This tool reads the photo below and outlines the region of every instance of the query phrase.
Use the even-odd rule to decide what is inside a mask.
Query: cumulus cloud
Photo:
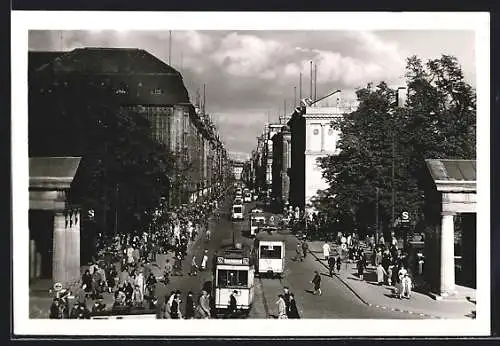
[[[309,95],[310,60],[317,64],[317,83],[318,97],[332,90],[341,89],[343,101],[355,97],[354,88],[363,86],[370,82],[386,81],[390,85],[399,86],[404,70],[405,58],[411,53],[427,58],[439,57],[440,52],[456,55],[464,68],[465,75],[474,75],[474,53],[466,48],[474,45],[474,34],[452,32],[444,34],[440,31],[422,33],[405,31],[393,32],[335,31],[285,31],[172,31],[171,65],[182,73],[184,82],[194,103],[197,89],[202,91],[203,83],[207,85],[207,111],[212,114],[229,149],[237,153],[248,153],[254,148],[257,136],[261,133],[269,114],[273,114],[271,121],[277,121],[277,114],[283,113],[283,100],[287,99],[287,105],[293,105],[294,87],[299,91],[299,73],[303,73],[303,95]],[[100,31],[30,31],[29,36],[29,48],[36,50],[68,50],[80,47],[123,47],[144,49],[167,63],[169,55],[169,31]]]
[[[280,43],[273,40],[265,40],[252,35],[245,35],[233,33],[226,36],[222,41],[218,49],[212,54],[212,58],[230,74],[235,76],[244,77],[248,77],[257,76],[266,79],[274,78],[275,74],[269,68],[275,60],[284,50],[284,46]]]

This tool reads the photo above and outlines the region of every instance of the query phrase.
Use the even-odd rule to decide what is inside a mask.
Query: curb
[[[371,306],[370,303],[369,303],[362,298],[352,287],[341,278],[337,275],[334,275],[334,278],[335,277],[347,287],[362,303],[368,306]],[[329,270],[328,266],[310,250],[308,250],[311,255],[319,261],[321,265],[322,265],[327,269]]]
[[[369,303],[360,296],[347,282],[337,275],[333,275],[346,286],[361,302],[368,306],[377,308],[383,310],[387,310],[406,313],[412,315],[429,318],[436,319],[447,319],[446,317],[442,317],[428,314],[424,313],[420,313],[412,311],[396,308],[391,308],[381,305]],[[310,254],[320,262],[325,268],[329,270],[328,266],[315,254],[310,250],[308,250]]]

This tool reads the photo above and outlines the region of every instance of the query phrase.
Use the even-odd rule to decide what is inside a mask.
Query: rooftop
[[[71,183],[73,180],[80,163],[82,157],[31,157],[29,160],[29,166],[30,188],[69,188]]]
[[[455,188],[463,190],[476,190],[476,160],[439,159],[426,159],[426,164],[431,176],[438,188],[438,190],[448,189],[452,186]],[[445,186],[449,186],[446,189]]]

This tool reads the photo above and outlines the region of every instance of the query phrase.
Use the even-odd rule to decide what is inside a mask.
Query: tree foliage
[[[394,210],[396,218],[402,211],[409,211],[414,217],[419,215],[423,202],[422,173],[425,169],[424,159],[437,158],[474,159],[476,138],[476,109],[475,90],[464,81],[463,74],[456,58],[445,55],[438,59],[430,60],[424,64],[416,55],[407,59],[406,78],[409,92],[405,107],[397,107],[397,92],[382,81],[375,87],[371,84],[357,91],[359,109],[333,122],[333,127],[341,132],[337,146],[341,153],[320,159],[323,175],[331,187],[320,193],[316,207],[330,216],[330,221],[348,229],[357,228],[372,234],[376,221],[377,188],[378,192],[379,223],[382,229],[388,230],[392,225],[392,191],[394,186]],[[394,165],[394,180],[391,172]]]

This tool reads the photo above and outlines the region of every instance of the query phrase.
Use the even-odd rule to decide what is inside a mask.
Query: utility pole
[[[299,79],[299,106],[302,99],[302,72],[300,72]]]
[[[284,116],[286,116],[286,98],[284,101]]]
[[[171,67],[171,49],[172,33],[173,32],[169,31],[169,51],[168,62]]]
[[[115,190],[115,220],[114,235],[115,237],[118,233],[118,208],[119,200],[118,196],[119,192],[119,185],[120,184],[116,183]]]
[[[295,85],[294,88],[294,110],[296,106],[297,108],[297,92],[296,88],[297,89]]]
[[[206,84],[203,84],[203,103],[202,110],[203,108],[203,113],[205,116],[205,111],[206,107],[205,109],[206,99]]]
[[[376,223],[375,238],[376,246],[379,242],[379,189],[380,188],[376,187]]]
[[[317,98],[317,65],[315,62],[314,67],[314,98],[313,100],[314,102]]]
[[[310,64],[310,97],[312,100],[313,96],[313,63],[311,59]]]
[[[392,178],[391,182],[392,192],[391,200],[392,210],[392,218],[391,229],[394,233],[395,213],[395,144],[394,127],[391,132],[392,150]]]

